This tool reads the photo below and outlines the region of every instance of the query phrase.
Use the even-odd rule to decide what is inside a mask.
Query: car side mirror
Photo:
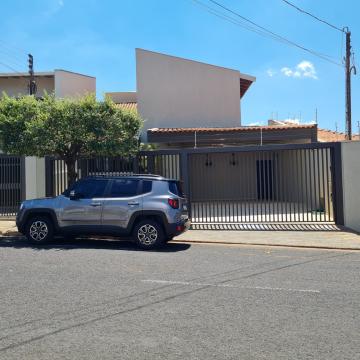
[[[69,196],[70,200],[78,200],[80,197],[78,193],[77,193],[73,190],[71,190]]]

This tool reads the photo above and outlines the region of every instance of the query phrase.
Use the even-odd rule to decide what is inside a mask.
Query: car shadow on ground
[[[125,251],[144,251],[140,249],[132,242],[128,240],[122,240],[99,238],[79,238],[75,239],[57,238],[46,244],[40,245],[35,245],[27,241],[26,237],[12,236],[0,236],[0,248],[8,248],[8,247],[20,249],[27,248],[35,250],[63,250],[86,249],[116,250]],[[151,250],[147,250],[145,251],[159,252],[175,252],[188,250],[191,246],[190,244],[180,243],[174,243],[170,242],[157,249]]]

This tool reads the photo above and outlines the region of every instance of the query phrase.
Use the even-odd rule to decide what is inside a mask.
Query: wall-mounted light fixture
[[[238,163],[236,161],[235,155],[233,152],[231,155],[230,165],[233,166],[234,166]]]
[[[205,166],[210,167],[213,165],[212,161],[208,154],[207,153],[206,158]]]

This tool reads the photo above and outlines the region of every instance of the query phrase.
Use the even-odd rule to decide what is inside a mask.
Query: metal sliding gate
[[[192,222],[200,224],[257,223],[333,223],[335,219],[334,210],[333,151],[332,147],[299,147],[292,149],[286,149],[267,150],[259,148],[255,151],[242,150],[231,152],[194,153],[189,155],[189,173]]]
[[[24,169],[24,158],[17,156],[9,156],[0,154],[0,217],[9,216],[13,216],[17,213],[20,203],[24,197],[25,178]]]
[[[341,182],[341,164],[339,159],[340,149],[339,144],[317,144],[304,144],[238,147],[230,148],[208,148],[173,150],[142,151],[134,158],[129,159],[119,158],[109,158],[81,159],[77,164],[78,177],[103,174],[116,175],[127,173],[150,173],[181,180],[188,196],[191,219],[193,224],[210,224],[285,223],[341,223],[340,217],[342,213],[340,199],[342,195]],[[66,167],[63,161],[48,157],[46,161],[46,195],[59,195],[67,186],[67,176]]]

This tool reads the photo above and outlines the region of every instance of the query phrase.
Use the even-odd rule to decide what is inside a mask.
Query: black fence
[[[180,179],[179,158],[179,154],[155,154],[145,155],[140,153],[138,156],[131,158],[112,157],[90,158],[83,158],[76,163],[76,171],[78,175],[78,179],[89,176],[107,175],[112,176],[136,173],[143,173],[156,174],[175,179]],[[55,196],[60,194],[68,187],[67,169],[64,161],[53,157],[46,157],[46,196]]]
[[[17,213],[20,203],[24,198],[25,186],[24,157],[10,156],[0,154],[0,217],[13,216]]]
[[[238,147],[234,148],[208,148],[173,150],[164,150],[140,152],[137,157],[129,159],[108,157],[93,159],[81,159],[76,165],[79,178],[86,176],[103,174],[118,175],[129,173],[151,173],[182,180],[185,191],[188,195],[190,214],[194,224],[312,223],[343,224],[341,165],[340,143],[317,144],[304,144]],[[63,161],[48,157],[46,161],[46,192],[48,196],[60,194],[67,186],[67,176],[66,167]]]

